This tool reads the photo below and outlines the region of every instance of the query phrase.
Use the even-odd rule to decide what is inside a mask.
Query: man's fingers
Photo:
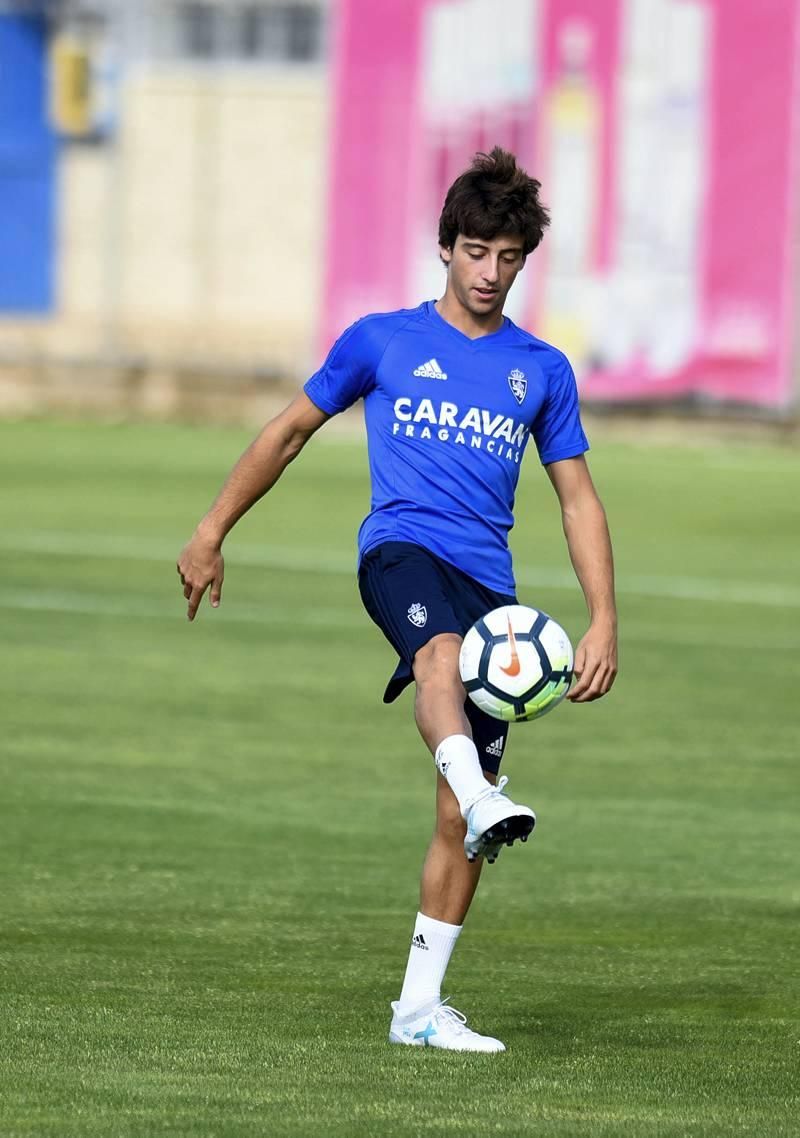
[[[187,615],[191,622],[194,618],[204,593],[206,586],[193,588],[189,596],[189,602]]]
[[[567,696],[574,702],[589,702],[599,698],[608,692],[614,681],[616,674],[616,669],[609,665],[598,663],[590,675],[588,670]]]
[[[204,547],[195,552],[191,542],[179,557],[176,567],[183,589],[184,598],[188,601],[187,616],[190,621],[194,619],[204,595],[210,586],[209,598],[212,607],[218,607],[221,597],[224,573],[224,562],[219,550],[212,554]]]
[[[579,650],[575,657],[573,669],[574,684],[567,696],[568,700],[574,698],[574,693],[583,689],[585,677],[585,665],[584,654]]]
[[[598,666],[597,662],[587,664],[579,668],[576,660],[574,671],[577,681],[567,698],[574,698],[583,693],[589,686],[594,676]]]
[[[573,700],[573,702],[590,702],[600,697],[604,694],[604,690],[598,685],[592,685],[590,688]]]
[[[210,596],[210,604],[215,608],[219,606],[221,600],[223,581],[223,577],[219,576],[212,581]]]
[[[589,700],[593,700],[607,691],[604,684],[609,672],[608,663],[601,660],[589,660],[586,665],[576,684],[567,697],[575,703],[583,703]]]

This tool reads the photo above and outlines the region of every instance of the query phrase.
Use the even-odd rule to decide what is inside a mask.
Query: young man
[[[219,606],[223,579],[222,541],[237,520],[272,487],[288,464],[326,419],[364,398],[372,484],[372,507],[359,532],[359,587],[366,609],[401,657],[383,698],[389,703],[413,680],[416,724],[437,765],[436,826],[422,872],[421,899],[400,999],[393,1005],[390,1042],[469,1051],[503,1051],[503,1043],[468,1029],[464,1017],[441,1000],[442,979],[478,882],[483,860],[494,861],[502,845],[526,839],[536,824],[533,810],[512,802],[495,783],[508,727],[482,714],[466,697],[458,672],[459,644],[470,625],[489,610],[516,599],[507,539],[520,463],[530,433],[559,499],[570,556],[589,608],[590,626],[576,649],[574,703],[591,701],[607,693],[616,675],[616,618],[611,547],[606,520],[583,457],[588,445],[581,426],[574,375],[563,353],[516,327],[503,313],[505,298],[527,257],[540,242],[550,218],[538,198],[540,184],[518,168],[514,156],[496,147],[490,155],[479,155],[448,191],[439,225],[440,255],[448,274],[444,296],[414,309],[366,316],[341,335],[324,364],[290,405],[267,425],[238,462],[177,563],[191,621],[209,585],[211,607]]]

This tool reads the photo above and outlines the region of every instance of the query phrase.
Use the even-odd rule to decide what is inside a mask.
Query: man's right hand
[[[219,544],[202,537],[198,531],[193,537],[180,554],[177,564],[177,569],[183,588],[183,595],[188,601],[187,617],[191,622],[194,618],[206,589],[210,586],[210,605],[215,608],[220,605],[224,573],[224,561]]]

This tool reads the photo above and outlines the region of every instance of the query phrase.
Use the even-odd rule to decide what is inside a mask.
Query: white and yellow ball
[[[510,605],[495,609],[475,623],[465,636],[460,653],[460,674],[470,699],[491,717],[506,721],[529,721],[545,715],[559,704],[569,690],[573,675],[574,657],[571,643],[563,628],[547,614],[522,605]]]

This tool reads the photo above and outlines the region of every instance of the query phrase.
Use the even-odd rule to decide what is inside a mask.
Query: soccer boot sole
[[[491,1043],[498,1046],[487,1045],[473,1046],[466,1044],[459,1045],[458,1042],[447,1046],[432,1044],[427,1045],[427,1050],[447,1050],[462,1054],[497,1053],[506,1051],[505,1045],[499,1041],[492,1039]],[[424,1039],[405,1039],[394,1032],[390,1031],[388,1038],[389,1043],[393,1045],[399,1045],[425,1047],[426,1043]]]
[[[484,856],[489,864],[493,864],[504,845],[510,846],[518,839],[525,843],[535,827],[536,818],[526,815],[512,815],[493,824],[475,842],[465,843],[465,850],[468,861],[473,862],[480,856]]]

